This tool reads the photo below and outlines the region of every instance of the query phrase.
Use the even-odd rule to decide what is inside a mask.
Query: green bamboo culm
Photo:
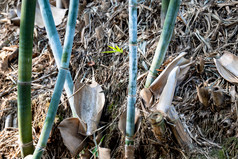
[[[31,102],[31,86],[32,64],[32,56],[33,40],[34,24],[35,16],[36,0],[22,0],[21,11],[20,32],[19,47],[18,70],[18,92],[17,90],[18,95],[17,99],[18,105],[18,121],[20,144],[21,152],[21,156],[24,157],[28,155],[33,153],[34,149],[32,138],[32,128],[31,121],[32,123]]]
[[[161,13],[161,28],[163,28],[164,22],[168,8],[170,0],[162,0]]]
[[[134,123],[135,117],[135,111],[136,95],[136,91],[137,83],[136,85],[137,75],[137,0],[129,0],[129,82],[128,89],[127,108],[127,114],[126,129],[126,133],[125,144],[128,145],[134,145],[134,139],[133,139],[135,127],[135,121]]]
[[[49,40],[50,45],[56,62],[58,68],[59,70],[62,56],[62,48],[59,36],[57,31],[56,28],[51,10],[49,0],[38,0],[42,16],[45,26]],[[75,112],[74,106],[73,91],[73,85],[74,87],[73,81],[71,75],[69,71],[67,71],[66,79],[64,87],[67,95],[73,116],[73,117],[77,117],[76,110]]]
[[[180,0],[170,0],[166,16],[165,21],[163,27],[162,33],[159,40],[152,63],[152,64],[149,71],[146,82],[145,87],[148,88],[155,79],[157,77],[157,73],[158,73],[157,69],[159,69],[164,60],[165,54],[168,48],[169,43],[170,43],[173,32],[174,27],[180,4]]]
[[[38,143],[34,152],[33,157],[35,159],[40,159],[47,144],[47,141],[49,137],[54,121],[62,92],[67,73],[69,67],[69,63],[72,49],[75,30],[76,21],[77,17],[79,1],[77,0],[72,0],[74,1],[70,1],[69,13],[68,18],[65,37],[63,53],[61,61],[61,67],[60,67],[55,87],[48,111],[44,124]]]

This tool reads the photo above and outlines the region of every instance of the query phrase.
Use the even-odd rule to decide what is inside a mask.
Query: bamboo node
[[[137,46],[137,43],[131,43],[130,41],[129,46]]]
[[[137,46],[138,42],[137,44],[137,40],[135,41],[129,41],[129,45],[133,46]]]
[[[69,68],[63,67],[62,66],[59,68],[64,70],[69,71]]]
[[[19,146],[23,148],[33,146],[33,140],[29,142],[24,144],[25,143],[20,143],[20,145]]]
[[[136,99],[136,95],[128,94],[129,97],[135,97]]]
[[[45,147],[40,146],[36,146],[36,149],[40,150],[39,151],[39,152],[44,151],[46,151]]]
[[[125,140],[128,145],[133,145],[134,141],[134,137],[133,136],[129,137],[131,136],[127,136],[126,135]]]
[[[149,76],[154,78],[158,76],[156,76],[157,74],[150,70],[149,71],[148,77]]]
[[[128,6],[133,8],[138,6],[137,5],[136,2],[133,6],[133,4],[131,5]]]
[[[25,82],[17,81],[17,84],[22,85],[31,85],[31,81],[27,82]]]
[[[133,136],[129,137],[131,136],[126,136],[126,138],[125,136],[126,140],[130,141],[134,140]]]

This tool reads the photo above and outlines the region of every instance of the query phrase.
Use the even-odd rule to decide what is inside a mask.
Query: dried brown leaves
[[[86,141],[86,136],[89,136],[93,134],[97,131],[98,126],[101,116],[105,101],[105,96],[102,89],[100,85],[94,81],[92,84],[88,85],[83,84],[78,81],[75,85],[74,92],[74,108],[76,111],[78,118],[68,118],[62,121],[59,125],[60,132],[63,139],[65,145],[70,151],[73,156],[77,155],[80,151],[81,152],[86,144],[85,139]]]
[[[88,85],[87,85],[80,83],[76,83],[75,86],[74,93],[75,91],[74,100],[75,109],[76,111],[78,116],[86,125],[87,126],[85,130],[86,131],[86,135],[92,135],[97,129],[98,124],[100,120],[102,112],[105,102],[105,96],[101,87],[98,83],[94,82],[92,84]]]
[[[214,59],[215,64],[218,71],[223,78],[232,83],[237,85],[238,83],[238,57],[233,54],[229,53],[230,52],[226,52],[218,59]]]

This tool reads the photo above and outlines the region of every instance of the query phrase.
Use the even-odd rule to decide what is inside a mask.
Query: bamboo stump
[[[150,122],[152,126],[152,130],[155,136],[160,143],[161,141],[161,145],[163,143],[166,143],[167,139],[166,138],[166,127],[165,123],[166,124],[164,119],[164,115],[160,112],[154,112],[156,113],[152,113],[149,117]]]
[[[184,127],[180,119],[179,118],[178,114],[175,109],[174,106],[170,106],[170,107],[167,113],[159,112],[152,113],[149,118],[150,122],[152,126],[152,130],[154,134],[158,141],[162,144],[166,143],[168,141],[168,137],[166,134],[166,128],[170,128],[170,129],[172,132],[179,145],[189,154],[189,153],[194,147],[192,143],[192,140],[189,135],[184,128]],[[170,124],[166,123],[165,120],[166,119]]]
[[[134,154],[134,149],[135,151],[134,145],[125,145],[125,159],[135,159]]]

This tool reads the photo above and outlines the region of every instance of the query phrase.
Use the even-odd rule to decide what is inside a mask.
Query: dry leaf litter
[[[195,62],[190,68],[185,79],[176,88],[172,104],[174,105],[182,122],[186,126],[196,148],[190,158],[236,158],[238,155],[237,88],[235,84],[229,82],[219,74],[213,59],[219,59],[226,51],[237,56],[238,28],[238,1],[228,1],[184,0],[181,4],[175,27],[174,33],[167,52],[165,61],[160,70],[164,70],[174,58],[182,52],[187,52],[186,57],[191,59]],[[84,0],[80,5],[84,10],[78,17],[70,66],[70,70],[74,81],[79,79],[85,83],[91,83],[94,74],[96,82],[100,83],[105,95],[105,104],[99,125],[100,133],[104,137],[100,146],[111,149],[110,154],[112,158],[124,158],[124,138],[117,126],[120,116],[124,111],[126,107],[129,62],[128,53],[128,2],[123,0],[113,1],[100,1]],[[17,79],[17,69],[19,41],[19,27],[10,19],[16,14],[17,1],[0,0],[0,101],[0,158],[20,158],[20,151],[18,141],[18,129],[13,126],[16,121],[17,103],[17,91],[16,87]],[[34,144],[37,143],[49,105],[57,75],[57,69],[52,52],[49,45],[45,29],[36,26],[34,32],[32,79],[32,98],[33,130]],[[138,93],[144,86],[148,69],[150,65],[161,33],[160,14],[161,0],[143,0],[138,2]],[[168,132],[171,137],[167,145],[161,145],[155,138],[148,120],[142,115],[141,125],[135,139],[135,157],[139,159],[150,158],[185,158],[189,157],[173,138],[172,133]],[[57,127],[63,119],[72,117],[65,92],[62,96],[56,119],[43,158],[66,158],[73,157],[64,145],[61,135]],[[67,15],[57,27],[62,43],[64,38]],[[105,54],[101,52],[110,50],[107,45],[118,46],[123,49],[124,53]],[[202,87],[207,94],[205,98],[207,104],[203,105],[199,91]],[[11,114],[13,120],[12,127],[5,127],[6,119]],[[88,150],[92,152],[95,147],[91,144],[85,147],[84,156]],[[223,99],[221,106],[215,97],[217,92]],[[136,104],[142,114],[144,113],[139,99]]]

